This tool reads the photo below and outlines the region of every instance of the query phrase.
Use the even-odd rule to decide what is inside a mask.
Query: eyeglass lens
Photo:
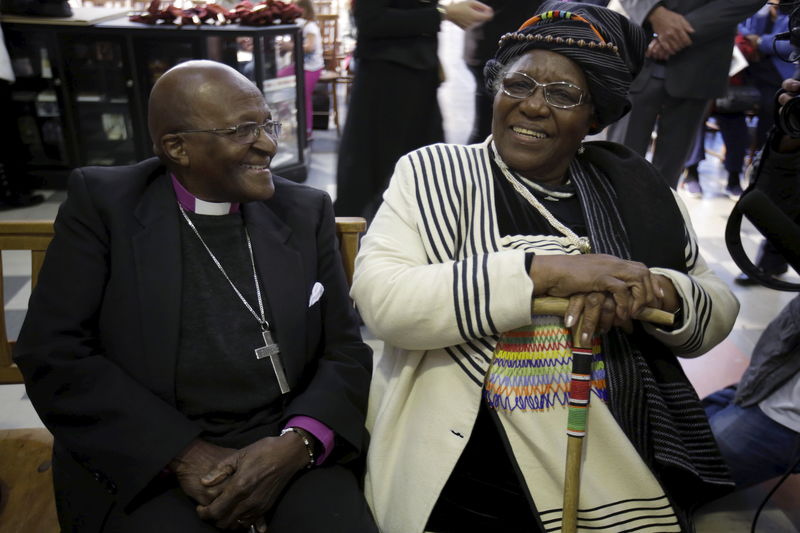
[[[249,123],[236,126],[232,135],[234,139],[240,142],[250,142],[255,140],[260,133],[261,128],[266,134],[272,138],[276,138],[280,135],[281,127],[281,123],[273,121],[268,121],[262,124]]]
[[[504,93],[513,98],[526,98],[532,95],[538,87],[542,87],[544,92],[544,96],[547,103],[555,107],[564,108],[568,108],[576,106],[581,103],[583,91],[578,87],[568,82],[555,82],[543,84],[524,74],[520,73],[511,73],[502,80],[502,85]]]

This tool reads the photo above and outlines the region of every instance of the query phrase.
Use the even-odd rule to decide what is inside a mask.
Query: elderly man
[[[257,87],[233,69],[210,61],[189,61],[168,71],[155,85],[150,97],[149,126],[157,157],[128,167],[77,169],[71,177],[68,196],[55,222],[55,232],[15,353],[34,406],[54,436],[54,481],[60,524],[65,531],[200,532],[233,529],[278,532],[377,531],[351,468],[365,447],[364,417],[370,374],[370,350],[360,339],[337,249],[331,201],[324,193],[272,175],[268,167],[276,152],[279,129]]]

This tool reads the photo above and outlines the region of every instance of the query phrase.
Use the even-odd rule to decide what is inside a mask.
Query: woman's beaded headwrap
[[[540,12],[526,21],[517,31],[505,34],[501,37],[495,58],[487,62],[484,72],[489,90],[496,90],[498,78],[515,59],[533,49],[545,49],[564,55],[576,63],[583,71],[588,83],[588,90],[591,95],[597,121],[596,132],[619,119],[629,111],[631,105],[627,97],[630,84],[642,66],[646,44],[646,36],[641,27],[632,23],[620,14],[595,5],[549,0],[541,5]]]

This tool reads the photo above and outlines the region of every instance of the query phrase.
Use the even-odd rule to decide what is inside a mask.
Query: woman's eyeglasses
[[[521,72],[512,72],[505,76],[501,82],[503,92],[510,97],[520,99],[527,98],[534,94],[537,88],[541,87],[544,93],[545,100],[550,106],[561,109],[569,109],[584,103],[584,91],[579,87],[566,81],[547,83],[540,83],[531,77]]]
[[[262,130],[271,138],[276,141],[279,136],[281,131],[282,123],[272,120],[268,120],[261,124],[252,122],[240,124],[229,128],[200,129],[176,131],[175,134],[192,133],[210,133],[223,136],[239,144],[251,144],[255,142],[259,136]]]

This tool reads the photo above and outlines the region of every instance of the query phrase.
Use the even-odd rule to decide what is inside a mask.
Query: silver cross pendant
[[[255,349],[256,359],[260,359],[269,358],[270,360],[280,388],[281,394],[289,393],[290,389],[286,376],[282,362],[280,358],[280,352],[279,347],[272,338],[271,333],[268,329],[263,329],[262,334],[265,345]]]

